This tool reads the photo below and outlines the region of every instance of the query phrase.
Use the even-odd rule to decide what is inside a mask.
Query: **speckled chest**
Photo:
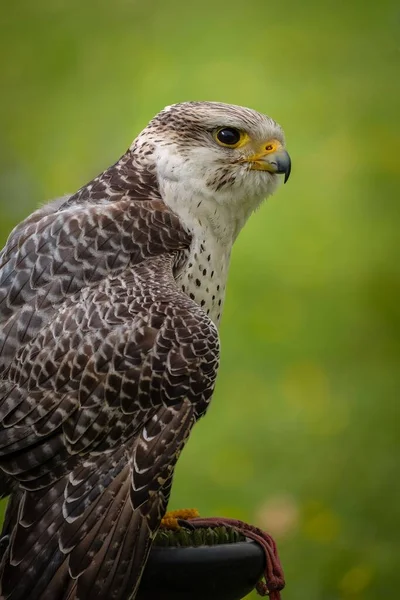
[[[177,282],[189,297],[202,307],[217,326],[221,317],[225,293],[231,250],[231,245],[226,245],[211,236],[201,235],[196,235],[188,252],[183,266],[176,278]]]

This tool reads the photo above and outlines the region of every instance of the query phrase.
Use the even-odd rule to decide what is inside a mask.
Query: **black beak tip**
[[[290,176],[291,170],[291,165],[289,162],[289,165],[286,171],[285,172],[284,183],[285,185],[288,180]]]
[[[287,154],[287,158],[286,167],[284,172],[285,176],[284,179],[284,183],[285,185],[290,176],[291,172],[291,160],[289,154]]]
[[[291,160],[289,155],[287,151],[283,151],[277,158],[273,164],[275,164],[277,168],[276,172],[279,174],[284,174],[284,183],[288,182],[291,172]]]

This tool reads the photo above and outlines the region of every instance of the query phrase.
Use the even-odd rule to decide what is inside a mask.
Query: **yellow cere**
[[[277,140],[272,140],[265,142],[261,145],[260,150],[260,154],[264,155],[278,151],[282,146],[282,144]]]

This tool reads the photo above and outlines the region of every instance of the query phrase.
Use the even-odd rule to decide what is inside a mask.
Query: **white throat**
[[[184,226],[189,230],[193,237],[193,241],[185,263],[177,278],[177,282],[186,294],[204,309],[217,326],[221,318],[232,246],[236,235],[236,223],[232,222],[225,208],[217,205],[215,201],[202,195],[196,190],[188,188],[183,189],[179,182],[165,181],[160,185],[162,198],[173,212],[179,216]]]

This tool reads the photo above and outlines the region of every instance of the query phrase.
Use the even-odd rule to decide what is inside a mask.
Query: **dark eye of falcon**
[[[241,141],[242,137],[242,133],[238,129],[231,127],[225,127],[217,130],[216,135],[216,140],[222,145],[231,147],[235,147]]]

